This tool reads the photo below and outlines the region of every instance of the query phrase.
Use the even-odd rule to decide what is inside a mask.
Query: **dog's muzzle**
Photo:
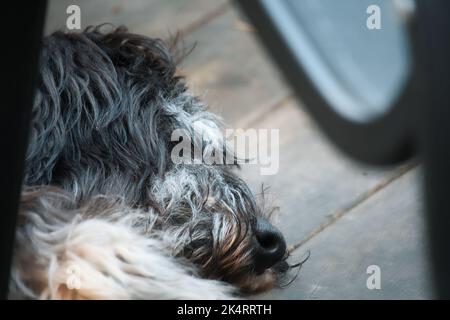
[[[255,229],[256,247],[254,256],[255,268],[255,272],[258,274],[262,274],[266,270],[270,268],[282,260],[286,251],[286,242],[281,232],[266,220],[262,218],[258,218]]]

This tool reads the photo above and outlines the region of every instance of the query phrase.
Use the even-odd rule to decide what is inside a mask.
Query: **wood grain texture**
[[[293,100],[289,100],[275,110],[252,125],[254,128],[279,129],[280,140],[278,147],[280,164],[278,173],[272,176],[262,176],[259,165],[243,165],[242,174],[256,192],[260,191],[262,183],[270,188],[268,194],[268,204],[272,204],[280,209],[274,220],[284,233],[288,241],[292,245],[302,241],[345,211],[357,204],[380,186],[402,172],[403,168],[372,168],[356,163],[340,153],[335,148],[323,135],[297,102]]]
[[[185,38],[186,45],[196,44],[195,50],[189,55],[181,66],[181,73],[186,75],[192,89],[202,97],[210,106],[212,110],[222,115],[226,122],[233,126],[237,126],[249,121],[254,115],[266,112],[289,94],[289,88],[281,79],[280,75],[259,45],[251,28],[239,14],[234,9],[228,11],[202,28]]]
[[[430,269],[427,259],[426,240],[424,236],[423,211],[423,197],[420,182],[422,174],[420,169],[415,169],[402,176],[355,208],[311,239],[296,251],[291,260],[293,262],[310,250],[311,257],[303,266],[298,277],[292,285],[285,289],[278,289],[257,298],[294,299],[427,299],[432,297]],[[381,270],[381,290],[368,290],[365,282],[369,276],[366,272],[368,265],[378,265]]]
[[[149,36],[167,38],[178,31],[200,27],[202,21],[207,22],[207,18],[218,14],[227,8],[227,0],[182,0],[103,0],[99,1],[85,0],[51,0],[48,5],[45,32],[48,33],[58,29],[66,30],[66,9],[69,5],[74,4],[79,5],[81,9],[81,21],[83,29],[90,25],[95,25],[103,23],[111,23],[116,26],[125,25],[133,32],[144,34]]]

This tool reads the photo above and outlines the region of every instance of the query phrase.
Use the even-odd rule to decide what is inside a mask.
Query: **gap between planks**
[[[392,183],[402,177],[406,174],[419,166],[420,162],[412,162],[401,167],[398,172],[374,187],[369,190],[359,197],[353,202],[343,209],[332,215],[331,219],[327,223],[323,224],[314,230],[305,238],[294,245],[290,245],[288,249],[291,254],[294,251],[305,244],[326,229],[331,226],[335,223],[341,218],[366,201]]]
[[[185,27],[179,31],[182,36],[183,37],[184,37],[198,30],[212,21],[226,13],[229,9],[230,11],[230,6],[229,2],[225,2],[213,10],[207,13],[203,16],[201,17],[197,20],[189,24]]]
[[[257,123],[262,121],[267,118],[270,114],[276,110],[281,108],[286,105],[294,99],[293,94],[289,92],[289,94],[282,98],[277,102],[270,105],[262,109],[259,109],[244,116],[244,118],[237,123],[237,127],[247,128],[251,128],[253,126],[257,126]]]
[[[333,214],[331,219],[327,223],[323,224],[309,234],[306,238],[288,248],[291,253],[302,246],[326,229],[331,226],[348,213],[380,191],[415,168],[418,167],[419,163],[411,163],[401,168],[397,174],[395,174],[371,189],[359,197],[351,204],[335,214]],[[274,111],[286,104],[293,99],[293,94],[291,93],[263,110],[259,110],[246,116],[243,121],[239,121],[238,125],[245,127],[249,127],[261,121]],[[231,9],[228,2],[226,2],[189,25],[179,32],[184,37],[198,30],[217,18],[221,16]]]

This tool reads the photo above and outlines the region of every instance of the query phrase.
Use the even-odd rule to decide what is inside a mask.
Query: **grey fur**
[[[244,181],[235,174],[235,165],[200,165],[174,164],[170,159],[170,152],[175,143],[169,140],[174,129],[184,129],[195,134],[194,122],[216,129],[221,126],[220,120],[207,110],[199,100],[188,92],[183,79],[175,75],[176,68],[173,55],[162,41],[128,33],[123,27],[107,33],[96,27],[77,33],[56,32],[43,40],[39,86],[36,94],[30,140],[26,161],[26,175],[17,240],[12,290],[17,296],[36,297],[64,297],[49,282],[50,259],[60,259],[55,254],[61,244],[44,235],[51,234],[63,242],[70,238],[69,226],[77,230],[83,222],[100,220],[107,224],[125,227],[124,232],[133,233],[143,242],[153,238],[156,244],[148,246],[148,252],[171,264],[178,264],[178,273],[215,288],[217,295],[211,293],[210,298],[231,297],[232,292],[251,293],[274,286],[287,269],[285,259],[261,275],[254,273],[253,250],[254,246],[253,231],[257,218],[265,218],[265,214]],[[135,298],[176,297],[177,287],[167,289],[167,295],[157,295],[161,288],[153,284],[153,289],[137,293],[133,290],[118,297]],[[33,266],[41,271],[32,274],[48,274],[42,279],[35,279],[25,276],[27,261],[41,261]],[[213,148],[219,137],[204,137],[203,141],[193,141],[203,144],[203,148]],[[229,288],[206,279],[214,279],[231,283],[238,291]],[[186,291],[181,297],[199,297]]]

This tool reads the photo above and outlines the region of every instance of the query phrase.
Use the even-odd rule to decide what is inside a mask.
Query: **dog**
[[[205,164],[173,163],[170,153],[176,142],[171,140],[171,132],[180,128],[195,134],[198,127],[205,128],[201,141],[193,140],[193,144],[202,143],[202,150],[216,148],[217,142],[226,144],[217,132],[223,125],[221,119],[209,111],[197,97],[190,93],[183,77],[176,74],[177,57],[172,46],[161,40],[133,34],[123,27],[105,31],[103,26],[95,26],[80,32],[55,32],[42,40],[39,78],[32,111],[32,121],[26,160],[26,169],[21,199],[10,287],[10,297],[40,299],[232,299],[259,292],[281,285],[291,267],[287,262],[289,254],[282,233],[269,222],[269,212],[237,174],[238,164]]]

